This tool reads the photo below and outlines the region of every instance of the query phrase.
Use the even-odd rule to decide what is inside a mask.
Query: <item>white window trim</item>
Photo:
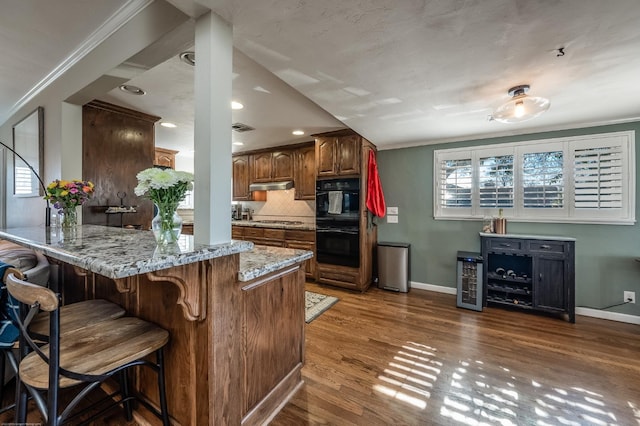
[[[435,220],[480,220],[488,216],[497,216],[498,208],[479,208],[478,164],[479,158],[494,155],[505,155],[511,152],[515,155],[514,182],[516,193],[514,208],[503,208],[503,215],[511,221],[518,222],[569,223],[594,224],[608,224],[631,225],[635,224],[636,173],[635,148],[635,131],[616,132],[547,139],[532,140],[521,142],[436,150],[434,152],[434,184],[433,199]],[[576,148],[608,145],[618,137],[623,149],[623,208],[610,211],[598,210],[594,216],[587,210],[574,208],[574,174],[573,155]],[[564,162],[563,170],[564,190],[563,208],[554,209],[525,209],[522,205],[522,186],[523,178],[520,164],[523,153],[541,152],[562,150]],[[472,208],[447,208],[440,205],[440,192],[441,186],[440,163],[448,159],[472,159],[473,175]],[[536,214],[527,216],[527,210]]]

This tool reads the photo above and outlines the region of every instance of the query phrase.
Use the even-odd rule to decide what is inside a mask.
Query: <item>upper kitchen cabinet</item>
[[[162,148],[155,147],[154,166],[168,167],[175,170],[175,156],[178,152],[178,151]]]
[[[315,152],[315,147],[313,143],[300,148],[295,151],[295,164],[294,171],[295,193],[295,199],[300,200],[314,200],[315,198],[316,175]]]
[[[232,157],[232,173],[233,179],[232,197],[234,201],[248,201],[252,200],[252,194],[249,189],[250,181],[250,155],[238,155]]]
[[[290,150],[279,150],[275,151],[262,152],[251,155],[250,160],[252,164],[251,171],[251,183],[258,183],[282,181],[293,180],[294,160],[294,153]]]
[[[317,177],[321,178],[354,175],[360,175],[361,147],[364,140],[360,135],[350,131],[340,131],[316,135],[316,153]]]

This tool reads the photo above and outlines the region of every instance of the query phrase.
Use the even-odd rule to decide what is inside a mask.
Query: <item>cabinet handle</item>
[[[511,244],[509,243],[500,243],[500,246],[503,247],[511,247]]]
[[[539,273],[539,281],[542,282],[543,277],[542,273]]]
[[[551,246],[546,244],[543,244],[539,247],[542,249],[551,249]]]

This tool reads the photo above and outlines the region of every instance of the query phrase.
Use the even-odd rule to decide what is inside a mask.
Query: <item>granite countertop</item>
[[[250,251],[240,253],[240,262],[239,281],[248,281],[278,270],[313,257],[313,251],[257,245]]]
[[[566,241],[576,241],[576,239],[572,237],[556,236],[533,235],[529,234],[501,234],[480,232],[479,235],[483,237],[497,237],[508,238],[531,239],[545,240]]]
[[[183,234],[176,245],[162,248],[157,246],[152,232],[94,225],[81,225],[71,232],[55,228],[48,229],[43,227],[0,229],[0,239],[8,240],[40,251],[50,257],[113,279],[118,279],[209,259],[240,253],[240,262],[239,281],[247,281],[312,257],[311,251],[264,247],[254,249],[253,242],[232,240],[232,242],[214,245],[195,244],[193,236]]]
[[[255,227],[274,228],[279,229],[308,230],[315,231],[316,227],[314,223],[304,223],[296,221],[266,221],[244,220],[232,220],[231,222],[233,226]]]

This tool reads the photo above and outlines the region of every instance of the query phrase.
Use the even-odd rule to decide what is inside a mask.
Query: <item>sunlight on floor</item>
[[[627,403],[633,412],[634,416],[636,419],[637,424],[640,425],[640,408],[637,403],[633,403],[629,401]]]
[[[425,409],[435,382],[442,366],[442,362],[436,359],[436,349],[425,345],[408,341],[388,365],[390,367],[384,370],[384,375],[377,377],[382,383],[373,386],[374,391],[394,398],[401,402],[409,404],[420,409]]]

